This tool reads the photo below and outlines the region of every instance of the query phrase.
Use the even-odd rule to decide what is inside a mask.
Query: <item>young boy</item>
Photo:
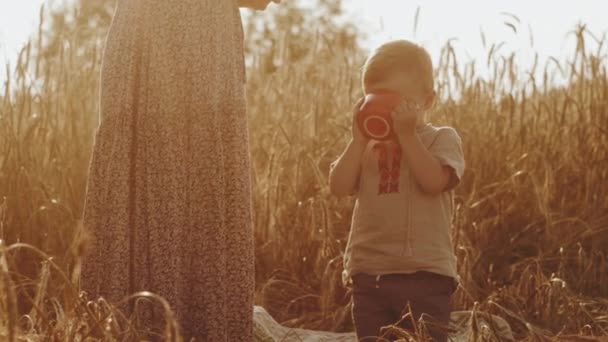
[[[422,316],[427,321],[431,337],[437,341],[447,341],[445,329],[432,327],[447,326],[451,310],[450,299],[458,284],[456,262],[451,239],[451,221],[453,209],[453,189],[460,181],[465,167],[460,137],[452,127],[436,127],[424,121],[424,113],[430,109],[435,99],[432,62],[427,52],[416,44],[401,40],[387,43],[375,50],[364,65],[362,79],[364,93],[369,94],[381,89],[399,93],[405,101],[392,112],[393,127],[397,140],[385,142],[366,139],[353,118],[352,138],[344,152],[331,166],[329,184],[333,194],[338,196],[357,195],[349,238],[344,257],[344,283],[353,285],[353,318],[359,340],[374,341],[379,336],[381,327],[398,323],[410,307],[416,321]],[[402,328],[412,330],[411,317],[399,323]]]

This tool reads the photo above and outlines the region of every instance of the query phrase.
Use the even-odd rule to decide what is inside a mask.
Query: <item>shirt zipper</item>
[[[411,257],[413,254],[411,243],[411,227],[412,217],[411,219],[412,214],[411,197],[412,193],[411,191],[412,187],[411,180],[411,173],[408,166],[403,169],[407,169],[406,174],[406,179],[405,183],[406,187],[406,191],[405,195],[406,201],[406,216],[407,214],[405,225],[406,236],[405,237],[405,245],[401,255],[406,256]]]

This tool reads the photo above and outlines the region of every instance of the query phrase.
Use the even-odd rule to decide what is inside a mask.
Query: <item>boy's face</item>
[[[422,109],[418,114],[422,116],[426,110],[430,108],[434,99],[434,92],[429,93],[423,89],[418,81],[417,83],[414,77],[403,72],[395,72],[385,78],[384,81],[374,85],[373,89],[369,89],[372,91],[375,89],[388,89],[397,92],[406,100],[418,104]],[[422,117],[417,118],[421,121]]]

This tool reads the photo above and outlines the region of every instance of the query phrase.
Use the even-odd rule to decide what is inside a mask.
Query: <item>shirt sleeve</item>
[[[465,169],[465,162],[461,139],[456,130],[450,127],[444,127],[440,129],[436,138],[430,147],[429,151],[437,158],[442,165],[449,166],[453,172],[446,191],[452,189],[460,183]]]

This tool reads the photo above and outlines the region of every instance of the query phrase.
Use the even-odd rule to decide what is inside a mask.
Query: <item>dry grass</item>
[[[491,77],[483,79],[476,74],[474,62],[460,63],[449,41],[436,68],[441,97],[431,118],[434,123],[454,126],[463,136],[468,169],[457,195],[454,241],[464,285],[456,294],[455,309],[472,308],[506,317],[520,340],[573,340],[586,337],[608,339],[608,95],[605,43],[581,26],[573,30],[579,44],[568,60],[538,61],[533,70],[519,70],[516,55],[498,55],[498,45],[488,46],[488,56],[480,56],[476,63],[489,65]],[[83,28],[54,23],[51,35],[25,46],[15,68],[5,71],[13,77],[0,94],[0,240],[0,335],[11,341],[26,335],[31,341],[62,340],[87,335],[106,340],[132,338],[137,332],[120,324],[128,321],[103,301],[79,297],[75,284],[84,244],[78,222],[82,206],[93,132],[97,124],[97,88],[101,42],[106,26],[91,28],[92,35],[83,34]],[[350,27],[318,22],[321,34],[307,31],[304,39],[285,30],[265,31],[251,39],[249,49],[257,54],[248,71],[252,141],[258,300],[278,320],[292,326],[341,331],[352,329],[349,311],[349,295],[340,283],[341,262],[353,201],[331,197],[327,185],[327,168],[349,138],[349,109],[360,95],[358,73],[363,58]],[[288,7],[276,14],[278,25],[288,25],[302,18],[296,8]],[[551,87],[551,77],[564,76],[568,82],[562,87]],[[147,298],[162,299],[143,292],[128,300]],[[173,321],[169,319],[168,332],[175,335]]]

